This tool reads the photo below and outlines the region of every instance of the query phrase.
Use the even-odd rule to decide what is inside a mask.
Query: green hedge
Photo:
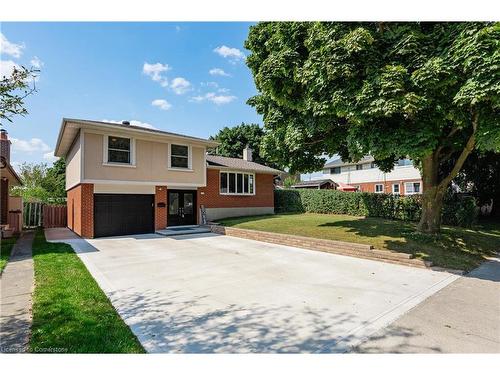
[[[384,194],[360,192],[345,192],[334,190],[288,189],[275,190],[275,212],[304,212],[334,214],[346,214],[356,216],[378,217],[409,221],[419,221],[421,213],[421,195],[399,196],[388,194]],[[468,197],[453,195],[445,198],[443,210],[443,223],[468,227],[475,223],[478,213],[475,201],[472,197]]]

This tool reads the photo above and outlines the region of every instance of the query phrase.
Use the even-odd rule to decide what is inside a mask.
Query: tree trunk
[[[439,233],[441,224],[441,211],[443,204],[443,200],[446,190],[451,182],[456,176],[462,167],[466,159],[473,149],[475,145],[475,135],[477,130],[479,114],[473,107],[471,110],[472,133],[456,162],[451,172],[441,180],[439,178],[439,170],[441,153],[441,149],[439,148],[427,156],[422,159],[423,200],[422,205],[422,215],[416,230],[424,233],[433,234]]]
[[[422,160],[423,195],[422,196],[422,213],[420,221],[417,227],[418,231],[425,233],[432,234],[439,233],[441,222],[441,210],[443,205],[444,189],[440,188],[438,176],[439,170],[439,163],[437,153],[433,153]]]

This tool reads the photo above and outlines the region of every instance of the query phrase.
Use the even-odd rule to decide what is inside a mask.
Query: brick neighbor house
[[[218,146],[215,141],[134,126],[125,121],[121,124],[75,119],[63,119],[54,154],[66,158],[66,178],[68,227],[80,236],[88,238],[117,235],[148,233],[168,227],[198,224],[205,218],[210,221],[225,217],[274,213],[274,179],[281,171],[253,162],[251,150],[246,148],[242,159],[207,155],[207,148]]]
[[[384,193],[404,195],[418,194],[422,193],[422,179],[419,171],[409,159],[403,159],[398,161],[391,172],[386,173],[381,170],[375,165],[373,157],[366,156],[356,163],[344,162],[340,159],[338,159],[326,164],[323,168],[323,175],[321,179],[329,178],[341,186],[345,184],[359,191],[377,193]]]
[[[8,137],[8,133],[5,129],[1,129],[0,132],[0,229],[2,237],[7,237],[22,230],[22,212],[23,206],[21,197],[14,197],[9,194],[10,188],[13,186],[18,186],[22,185],[22,181],[10,163],[10,148],[11,142]]]

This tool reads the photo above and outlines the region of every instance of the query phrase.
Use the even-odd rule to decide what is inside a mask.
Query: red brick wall
[[[167,225],[167,186],[156,186],[155,189],[155,228],[156,230],[160,229],[164,229]],[[166,207],[158,207],[158,203],[164,203]]]
[[[230,195],[221,195],[219,188],[220,181],[219,174],[219,169],[210,169],[207,169],[207,186],[202,188],[198,188],[197,201],[198,206],[203,205],[207,208],[221,208],[244,207],[274,207],[274,195],[273,174],[256,174],[255,189],[255,195],[246,196]]]
[[[400,195],[406,195],[405,188],[405,182],[421,182],[421,191],[423,187],[421,180],[407,180],[403,181],[397,180],[392,181],[382,181],[376,182],[349,184],[352,186],[360,186],[361,191],[375,193],[375,184],[384,184],[384,193],[392,193],[392,184],[400,184]]]
[[[67,204],[68,228],[69,228],[82,237],[87,238],[93,238],[94,232],[94,220],[93,216],[94,208],[94,202],[93,198],[94,188],[94,184],[80,184],[67,191]]]

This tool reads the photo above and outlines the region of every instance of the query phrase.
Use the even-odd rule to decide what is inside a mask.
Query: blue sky
[[[11,158],[15,166],[22,162],[50,162],[62,117],[68,117],[101,120],[136,120],[159,129],[207,138],[223,127],[246,122],[262,123],[262,119],[245,101],[256,93],[252,76],[243,59],[248,53],[243,46],[250,23],[1,23],[2,41],[2,74],[14,64],[40,66],[41,73],[37,82],[38,92],[25,101],[30,114],[25,117],[15,117],[13,123],[4,125],[13,141]]]

